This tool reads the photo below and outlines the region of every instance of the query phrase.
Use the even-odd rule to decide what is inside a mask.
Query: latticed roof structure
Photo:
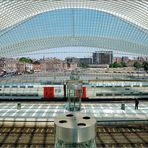
[[[29,0],[24,1],[22,0],[19,1],[15,0],[0,0],[0,55],[3,56],[19,55],[23,54],[27,52],[57,47],[78,46],[94,47],[107,49],[124,51],[128,52],[148,55],[148,1],[146,0],[87,0],[35,0],[37,1]]]

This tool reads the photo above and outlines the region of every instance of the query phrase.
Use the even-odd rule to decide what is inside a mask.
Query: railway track
[[[54,148],[54,129],[51,125],[47,127],[40,128],[36,127],[1,127],[0,130],[0,147],[8,148],[17,147],[45,147]],[[136,148],[143,147],[148,147],[148,127],[145,126],[141,127],[120,127],[102,126],[98,126],[96,130],[96,139],[97,147],[138,147]]]

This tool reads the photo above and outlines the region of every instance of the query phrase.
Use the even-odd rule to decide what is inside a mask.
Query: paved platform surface
[[[6,121],[13,120],[21,120],[30,121],[34,120],[43,121],[54,121],[54,117],[61,114],[69,112],[65,109],[65,103],[45,102],[22,102],[21,105],[21,110],[17,109],[17,102],[0,102],[0,120],[8,120]],[[115,121],[119,120],[124,121],[134,120],[139,121],[143,120],[148,122],[148,102],[140,102],[138,110],[135,110],[135,106],[134,102],[132,103],[125,103],[125,110],[121,110],[121,103],[102,103],[97,102],[93,103],[82,103],[82,108],[81,113],[82,113],[93,116],[97,119],[98,123],[100,121]]]

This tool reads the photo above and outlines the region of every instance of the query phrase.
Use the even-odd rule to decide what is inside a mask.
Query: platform
[[[11,121],[44,121],[53,122],[55,116],[68,112],[64,107],[65,107],[65,103],[64,102],[60,103],[50,102],[21,102],[21,108],[19,111],[17,108],[17,102],[1,102],[0,105],[0,121],[10,122]],[[140,102],[138,110],[135,110],[135,106],[134,102],[132,103],[125,103],[125,110],[121,110],[121,103],[102,103],[96,102],[94,103],[83,103],[81,113],[82,113],[95,117],[98,123],[105,122],[103,123],[122,122],[143,122],[148,123],[148,102]]]

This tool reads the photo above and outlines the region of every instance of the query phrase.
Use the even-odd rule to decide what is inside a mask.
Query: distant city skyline
[[[45,58],[52,58],[56,57],[54,58],[65,59],[67,57],[73,57],[84,58],[84,57],[88,58],[92,57],[92,53],[96,51],[113,51],[113,56],[116,57],[128,56],[130,58],[138,57],[140,56],[144,56],[144,55],[129,53],[118,51],[117,50],[115,51],[107,49],[102,49],[87,47],[62,47],[60,48],[46,49],[34,52],[27,53],[23,55],[18,56],[15,58],[22,57],[28,57],[33,58],[40,59],[44,57]]]

